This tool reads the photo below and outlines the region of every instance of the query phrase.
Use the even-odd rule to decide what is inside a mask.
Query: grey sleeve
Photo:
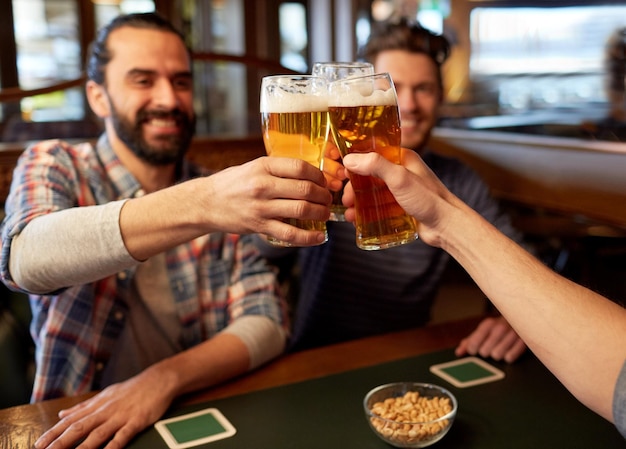
[[[42,294],[49,293],[65,287],[93,282],[139,263],[128,252],[124,244],[119,226],[119,218],[121,209],[126,200],[122,200],[103,205],[71,208],[35,218],[12,240],[9,267],[12,278],[20,287],[28,292]]]
[[[618,430],[625,439],[626,437],[626,362],[625,362],[620,373],[614,390],[613,407],[613,419]]]
[[[265,316],[257,315],[245,315],[237,319],[221,332],[229,333],[240,338],[248,349],[250,356],[250,370],[254,369],[281,354],[284,350],[286,342],[286,331],[277,323]]]

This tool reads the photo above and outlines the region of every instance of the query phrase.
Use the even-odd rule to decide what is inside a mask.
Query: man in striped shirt
[[[429,321],[431,308],[450,257],[445,251],[430,246],[419,240],[409,244],[378,251],[362,251],[356,247],[354,225],[346,222],[327,222],[329,241],[324,245],[296,250],[280,250],[261,244],[262,252],[289,273],[293,268],[290,264],[295,256],[297,265],[296,294],[292,332],[289,347],[292,351],[423,325]],[[443,99],[441,65],[449,55],[450,47],[445,37],[434,34],[419,25],[402,21],[388,24],[372,36],[365,48],[365,58],[374,65],[376,72],[389,72],[395,84],[401,116],[402,146],[416,151],[449,189],[506,235],[521,243],[521,238],[477,174],[461,162],[435,154],[427,148],[430,133],[437,121],[437,111]],[[468,353],[512,361],[524,352],[526,346],[502,317],[489,317],[456,349],[459,356]]]

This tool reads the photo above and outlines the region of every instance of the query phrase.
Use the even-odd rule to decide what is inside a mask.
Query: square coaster
[[[236,432],[235,428],[224,416],[217,408],[211,408],[163,420],[156,422],[154,426],[167,444],[170,449],[183,449],[202,444],[208,443],[233,436]]]
[[[505,377],[504,372],[477,357],[467,357],[449,362],[434,365],[429,368],[431,372],[447,381],[453,385],[460,388],[469,387],[499,380]]]

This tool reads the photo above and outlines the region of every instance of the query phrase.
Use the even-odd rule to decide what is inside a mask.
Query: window
[[[121,13],[125,14],[132,13],[151,12],[155,10],[155,6],[153,0],[120,0],[116,1],[110,0],[92,0],[95,6],[95,13],[96,29],[99,29],[105,25]]]
[[[471,50],[470,75],[474,81],[489,79],[496,88],[500,106],[514,110],[519,110],[606,102],[605,82],[606,74],[605,60],[607,43],[612,33],[626,25],[626,6],[570,6],[572,7],[534,8],[477,7],[473,9],[470,16],[470,28]]]
[[[78,41],[78,15],[76,3],[60,0],[13,0],[14,26],[17,51],[17,65],[19,82],[21,89],[32,89],[42,87],[62,81],[76,79],[81,76],[80,47]],[[65,91],[22,99],[21,108],[24,117],[36,121],[67,119],[81,119],[84,113],[82,94],[78,88]]]
[[[17,50],[17,65],[20,88],[27,90],[48,86],[59,82],[81,78],[83,64],[78,33],[78,5],[76,1],[58,0],[13,0],[14,28]],[[21,101],[20,107],[22,118],[27,121],[37,122],[71,120],[80,120],[85,118],[86,105],[82,86],[75,88],[26,98]],[[95,2],[96,22],[98,28],[121,12],[141,12],[154,10],[154,2],[150,0],[123,0],[118,2]]]
[[[308,71],[307,52],[308,39],[307,32],[306,10],[303,4],[286,2],[279,5],[279,23],[281,43],[281,64],[288,68],[304,73]]]
[[[247,107],[247,98],[246,67],[241,63],[222,61],[199,61],[194,66],[195,110],[197,114],[197,133],[217,135],[248,135],[249,122],[257,120],[258,111],[249,111]],[[205,52],[236,55],[245,55],[245,33],[244,20],[245,14],[243,0],[212,0],[189,2],[184,12],[184,19],[189,28],[188,37],[194,52]]]

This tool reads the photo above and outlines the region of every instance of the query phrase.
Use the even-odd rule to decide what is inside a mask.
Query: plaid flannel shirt
[[[36,374],[32,401],[82,393],[98,388],[99,377],[123,328],[127,310],[127,300],[135,271],[134,267],[90,284],[73,286],[47,295],[29,295],[33,316],[31,332],[36,344]],[[250,237],[219,233],[213,233],[176,247],[166,253],[168,275],[182,331],[182,348],[189,348],[211,337],[242,315],[264,315],[286,327],[286,308],[278,293],[275,274],[259,254]],[[10,277],[8,262],[12,237],[17,234],[35,217],[67,208],[100,205],[133,197],[141,187],[115,155],[106,138],[102,136],[95,147],[88,143],[73,146],[61,141],[47,141],[31,146],[21,157],[14,173],[11,192],[5,206],[6,216],[2,224],[2,247],[0,257],[2,281],[12,289],[20,290]],[[180,181],[207,173],[184,162]]]

